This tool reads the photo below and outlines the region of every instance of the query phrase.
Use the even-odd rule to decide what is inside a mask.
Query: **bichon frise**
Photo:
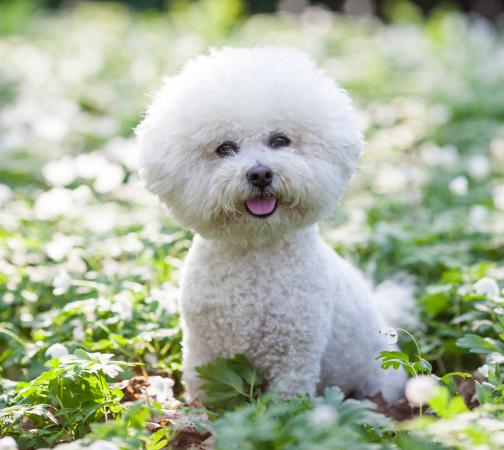
[[[321,240],[316,223],[334,209],[357,166],[363,143],[350,98],[303,52],[289,48],[261,47],[257,48],[225,48],[191,60],[179,74],[166,80],[137,131],[141,154],[141,174],[148,188],[164,202],[175,221],[196,233],[181,279],[181,309],[183,332],[183,380],[189,399],[200,395],[198,377],[194,368],[213,361],[218,356],[230,357],[243,352],[265,378],[270,389],[284,397],[291,397],[298,393],[314,395],[327,386],[337,385],[345,392],[362,397],[381,392],[387,401],[401,397],[406,377],[402,370],[383,370],[375,359],[381,350],[390,349],[379,332],[385,325],[367,284],[359,272]]]

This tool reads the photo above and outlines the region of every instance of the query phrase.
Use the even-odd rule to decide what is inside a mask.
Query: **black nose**
[[[273,173],[272,169],[262,164],[258,164],[247,171],[247,178],[250,183],[254,186],[260,188],[264,188],[268,186],[272,183],[273,177]]]

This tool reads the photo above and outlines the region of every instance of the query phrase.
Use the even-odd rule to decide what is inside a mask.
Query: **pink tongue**
[[[250,212],[256,215],[265,215],[270,213],[275,209],[277,199],[273,196],[269,197],[257,197],[250,199],[246,201],[246,205]]]

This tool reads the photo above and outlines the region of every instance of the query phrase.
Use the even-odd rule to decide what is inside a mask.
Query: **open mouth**
[[[275,211],[277,207],[277,198],[274,196],[258,196],[245,201],[245,205],[248,212],[253,216],[259,218],[266,218],[272,215]]]

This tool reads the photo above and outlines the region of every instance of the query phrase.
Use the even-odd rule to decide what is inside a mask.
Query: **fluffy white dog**
[[[390,349],[379,332],[385,325],[367,284],[359,272],[320,239],[316,222],[334,209],[357,165],[363,144],[349,97],[301,51],[285,48],[262,47],[258,48],[224,48],[190,61],[178,75],[167,79],[164,86],[156,96],[137,132],[141,149],[141,174],[148,188],[164,202],[175,221],[197,233],[187,259],[181,282],[181,311],[183,327],[183,379],[189,399],[200,394],[196,367],[211,362],[218,356],[230,357],[244,352],[267,381],[270,388],[286,398],[299,393],[314,395],[327,386],[337,385],[345,392],[362,397],[381,392],[386,400],[392,401],[401,396],[406,378],[404,371],[383,370],[375,359],[381,350]]]

